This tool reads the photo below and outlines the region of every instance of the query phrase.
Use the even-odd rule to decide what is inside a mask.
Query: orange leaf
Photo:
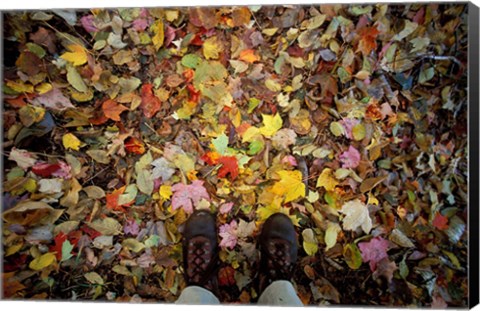
[[[129,137],[131,138],[128,138],[124,145],[125,145],[125,147],[128,152],[141,155],[142,154],[145,152],[145,148],[143,142],[138,139],[134,137]]]
[[[115,190],[111,193],[110,194],[106,194],[106,207],[109,209],[124,211],[124,209],[120,206],[118,204],[118,200],[120,195],[123,194],[126,188],[126,186],[124,186],[120,188]]]
[[[255,51],[251,49],[249,49],[241,52],[239,58],[241,60],[249,63],[253,63],[256,61],[260,60],[260,58],[256,55],[254,53]]]
[[[220,157],[220,154],[216,152],[209,151],[200,158],[207,163],[209,165],[214,165],[218,164],[218,161]]]
[[[102,104],[102,108],[106,117],[112,120],[117,121],[121,121],[120,116],[120,114],[124,111],[128,110],[128,108],[123,105],[119,104],[114,101],[110,99],[108,99]]]
[[[439,230],[443,230],[448,229],[448,218],[437,212],[431,224]]]
[[[153,93],[153,89],[152,91],[153,85],[151,84],[145,84],[142,86],[141,93],[141,104],[140,106],[142,110],[145,117],[150,118],[151,118],[160,110],[161,104],[160,100]]]
[[[219,171],[218,176],[218,177],[222,178],[227,176],[226,175],[230,173],[230,176],[231,180],[235,180],[235,179],[238,175],[238,165],[237,158],[234,156],[223,156],[218,159],[218,163],[219,163],[223,164]]]
[[[376,38],[380,32],[378,30],[376,27],[364,27],[358,32],[361,37],[360,41],[357,49],[361,51],[363,55],[368,55],[371,51],[376,49],[377,47]]]

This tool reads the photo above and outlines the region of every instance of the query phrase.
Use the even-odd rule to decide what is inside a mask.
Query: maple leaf
[[[236,246],[237,242],[237,231],[238,225],[236,221],[237,220],[232,220],[229,224],[225,224],[219,227],[219,234],[221,238],[221,242],[220,242],[219,246],[223,248],[228,248],[232,249]]]
[[[270,137],[276,134],[278,130],[280,130],[283,124],[283,121],[280,115],[278,113],[273,116],[264,114],[262,114],[263,122],[264,126],[259,129],[261,134],[267,137]]]
[[[55,255],[58,261],[62,259],[62,248],[63,244],[67,239],[67,235],[62,232],[58,234],[57,234],[54,239],[55,245],[50,247],[50,249],[48,249],[52,252],[55,252]]]
[[[214,151],[210,151],[201,156],[201,160],[205,161],[208,165],[214,165],[218,164],[219,160],[221,156],[220,154]]]
[[[369,262],[370,268],[372,272],[376,270],[378,261],[379,263],[383,258],[388,258],[387,250],[389,243],[388,241],[381,237],[376,237],[367,242],[362,242],[358,244],[358,246],[361,252],[363,262]]]
[[[170,188],[173,193],[172,198],[172,205],[173,211],[181,207],[187,213],[193,213],[194,206],[197,206],[201,199],[211,200],[208,193],[203,185],[203,181],[198,180],[194,180],[191,185],[186,185],[182,183],[177,183]]]
[[[292,201],[300,197],[304,197],[306,189],[304,184],[302,180],[302,173],[296,170],[292,171],[281,170],[276,173],[280,176],[280,181],[276,182],[272,188],[270,192],[280,195],[285,195],[285,203]]]
[[[441,213],[437,212],[436,213],[434,218],[432,221],[432,225],[439,230],[444,230],[449,228],[448,223],[448,218],[442,215]]]
[[[234,204],[233,202],[228,202],[230,203],[225,203],[220,206],[219,209],[220,214],[228,214],[231,210]]]
[[[372,221],[369,214],[367,206],[359,200],[357,199],[355,200],[344,203],[340,212],[346,215],[343,221],[343,228],[346,230],[355,230],[360,226],[364,232],[368,234],[372,227]]]
[[[138,223],[133,219],[128,219],[124,226],[124,232],[125,234],[129,234],[135,236],[137,236],[140,230]]]
[[[226,177],[227,174],[230,174],[230,178],[232,181],[235,180],[238,175],[239,171],[237,158],[234,156],[222,156],[218,159],[218,163],[222,164],[222,166],[219,171],[218,176],[218,177],[222,178]]]
[[[360,161],[360,154],[356,148],[352,146],[349,146],[349,149],[341,154],[340,156],[340,160],[342,163],[342,168],[355,168],[359,165]]]
[[[128,152],[140,155],[144,153],[145,153],[145,147],[142,141],[134,137],[129,137],[125,142],[124,144],[125,148]]]
[[[153,85],[148,83],[143,85],[142,84],[141,93],[141,104],[140,106],[143,112],[144,116],[148,118],[152,118],[160,109],[161,108],[161,104],[160,99],[153,94],[153,89],[152,91]]]
[[[102,109],[104,113],[105,117],[115,121],[121,121],[120,114],[125,111],[129,109],[128,108],[121,104],[119,104],[113,100],[109,99],[102,104]]]
[[[363,55],[369,55],[371,51],[376,49],[377,47],[376,39],[379,33],[380,33],[378,29],[374,26],[375,27],[365,27],[359,30],[358,33],[360,37],[361,37],[359,42],[357,51],[361,51]]]
[[[85,64],[87,61],[87,53],[84,47],[78,44],[72,44],[67,46],[68,51],[70,52],[66,52],[60,56],[63,59],[70,62],[75,66],[79,66]]]
[[[329,168],[325,168],[322,172],[318,178],[317,182],[316,187],[323,187],[328,191],[333,191],[337,185],[339,183],[338,182],[333,175],[333,171]]]
[[[106,207],[109,209],[117,210],[121,211],[125,211],[122,207],[122,206],[118,204],[119,196],[125,192],[126,186],[123,186],[119,188],[114,190],[112,193],[108,194],[106,194]]]
[[[255,56],[255,51],[251,49],[247,49],[249,50],[243,50],[240,54],[239,59],[248,63],[253,63],[260,60],[260,59],[256,54]]]

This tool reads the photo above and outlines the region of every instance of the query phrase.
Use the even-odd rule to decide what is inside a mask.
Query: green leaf
[[[73,245],[69,242],[68,238],[67,241],[66,239],[62,245],[62,256],[61,261],[65,261],[69,259],[73,256],[71,253],[72,249],[73,251]]]
[[[202,62],[202,58],[195,54],[188,54],[182,57],[181,64],[186,67],[194,69],[198,67],[198,65]]]
[[[70,84],[78,91],[84,93],[88,91],[88,87],[87,86],[78,72],[75,67],[71,66],[67,66],[67,79]]]
[[[325,251],[327,251],[335,245],[337,241],[338,233],[342,231],[340,226],[338,223],[330,222],[327,227],[327,229],[325,233],[325,240],[326,246]]]
[[[29,42],[29,43],[26,44],[26,46],[30,52],[34,53],[36,55],[40,58],[42,58],[46,55],[46,51],[40,46],[34,43]]]
[[[420,72],[419,79],[419,83],[422,84],[426,83],[427,82],[433,78],[434,74],[434,68],[432,67],[430,67]]]
[[[360,267],[362,263],[362,259],[360,251],[356,245],[356,244],[352,243],[351,244],[347,244],[344,248],[343,254],[346,262],[348,266],[352,269],[356,270]]]
[[[254,140],[249,144],[249,148],[247,152],[248,155],[255,155],[259,153],[264,147],[264,142],[261,140]]]
[[[104,280],[103,279],[98,273],[94,272],[88,272],[90,273],[86,273],[84,276],[87,280],[89,282],[92,284],[102,285],[104,284]]]
[[[345,134],[345,130],[342,125],[338,122],[334,121],[335,122],[330,123],[330,130],[334,136],[338,137]]]
[[[219,154],[224,155],[226,155],[225,154],[228,144],[229,139],[228,138],[225,133],[223,133],[216,138],[212,140],[212,144],[214,145],[215,149]]]

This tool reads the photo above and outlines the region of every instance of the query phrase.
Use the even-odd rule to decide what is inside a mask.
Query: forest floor
[[[4,14],[3,113],[3,297],[9,299],[39,299],[174,302],[184,287],[181,241],[184,222],[195,209],[209,209],[216,214],[220,242],[219,299],[226,303],[251,303],[259,299],[255,287],[258,262],[257,237],[265,220],[276,211],[287,214],[294,222],[300,246],[298,263],[293,282],[303,303],[311,305],[339,304],[354,305],[462,307],[468,306],[467,227],[467,5],[434,3],[401,5],[326,5],[72,10],[13,12]]]

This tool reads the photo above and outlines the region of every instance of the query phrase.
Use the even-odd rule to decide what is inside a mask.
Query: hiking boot
[[[292,278],[297,257],[298,248],[296,234],[293,224],[289,217],[284,214],[276,213],[269,217],[264,224],[260,236],[260,264],[259,293],[262,293],[265,288],[274,281],[281,280],[285,280],[290,281]]]
[[[188,286],[194,285],[203,287],[212,291],[217,291],[217,281],[216,281],[218,262],[218,249],[216,223],[215,217],[208,211],[200,210],[194,212],[187,220],[184,227],[182,249],[183,247],[184,276]]]

